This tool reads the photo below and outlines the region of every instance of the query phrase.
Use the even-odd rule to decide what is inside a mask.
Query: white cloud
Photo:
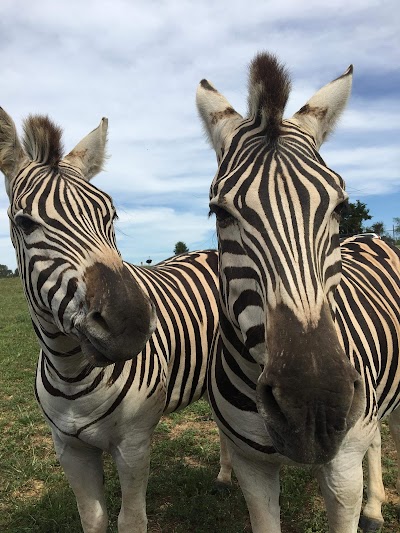
[[[207,214],[198,215],[188,212],[177,212],[170,208],[155,208],[147,209],[143,208],[120,212],[118,221],[116,225],[116,232],[117,242],[123,256],[128,261],[138,263],[145,260],[150,256],[155,263],[172,255],[176,241],[183,241],[192,250],[201,247],[217,246],[212,244],[216,221],[208,219]]]
[[[383,131],[390,133],[394,131],[398,135],[400,120],[400,106],[396,109],[393,102],[389,102],[383,101],[376,104],[367,101],[362,108],[354,109],[350,109],[345,112],[340,125],[341,129],[364,134],[379,134]]]
[[[333,0],[322,7],[320,0],[267,2],[260,0],[245,6],[242,0],[193,2],[186,0],[129,1],[125,0],[50,1],[3,0],[0,4],[0,41],[2,52],[1,106],[9,112],[20,130],[22,117],[37,112],[48,114],[65,129],[64,145],[68,151],[106,115],[110,119],[109,150],[111,157],[104,173],[95,178],[95,184],[113,196],[122,218],[127,211],[132,218],[121,226],[130,238],[120,235],[122,252],[136,261],[148,254],[170,255],[176,241],[184,240],[191,249],[197,242],[207,246],[215,223],[207,220],[208,189],[216,169],[215,156],[205,142],[194,104],[196,86],[201,78],[208,77],[241,113],[245,112],[247,93],[247,65],[257,51],[267,49],[276,53],[293,74],[293,91],[288,104],[287,117],[298,110],[317,89],[342,73],[351,62],[355,67],[354,93],[336,134],[322,151],[327,163],[343,174],[349,186],[380,194],[398,192],[399,166],[395,152],[399,131],[399,106],[395,107],[393,80],[399,80],[398,55],[397,1]],[[0,263],[14,254],[3,229],[9,227],[2,211],[0,218]],[[0,208],[6,203],[5,192],[0,194]],[[378,88],[371,93],[368,85]]]

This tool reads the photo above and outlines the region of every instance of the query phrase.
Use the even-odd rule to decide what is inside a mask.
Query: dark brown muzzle
[[[157,319],[154,305],[142,290],[125,266],[121,265],[121,269],[113,270],[100,262],[87,269],[86,275],[86,302],[88,311],[85,318],[77,327],[81,335],[81,345],[83,353],[88,357],[95,366],[104,366],[120,361],[125,361],[133,358],[143,350],[147,342],[156,328]]]
[[[314,464],[322,464],[331,460],[336,454],[347,432],[362,415],[365,405],[364,389],[360,375],[351,364],[340,345],[328,307],[324,308],[318,326],[306,333],[290,310],[282,307],[274,312],[269,328],[268,339],[268,362],[259,379],[257,386],[257,406],[276,449],[280,453],[299,463]]]

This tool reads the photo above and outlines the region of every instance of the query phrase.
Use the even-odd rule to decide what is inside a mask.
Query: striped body
[[[345,240],[341,246],[342,266],[342,279],[336,294],[337,305],[335,319],[339,336],[346,352],[355,368],[364,376],[367,400],[364,421],[371,420],[376,416],[381,419],[387,416],[400,405],[400,291],[400,251],[379,239],[357,236]]]
[[[216,250],[186,253],[162,262],[151,269],[130,266],[131,273],[156,305],[159,325],[149,342],[150,353],[161,353],[168,363],[167,382],[167,391],[165,412],[169,413],[185,407],[205,394],[205,373],[212,341],[218,326],[217,298],[218,292],[218,259]]]
[[[101,428],[132,424],[133,431],[135,421],[144,408],[147,419],[157,423],[160,415],[183,408],[200,398],[205,393],[205,373],[211,343],[217,327],[217,312],[216,305],[218,260],[216,252],[211,250],[185,254],[167,260],[152,268],[139,267],[125,263],[129,272],[155,304],[158,320],[157,328],[141,353],[134,359],[99,368],[87,364],[80,368],[81,355],[79,343],[71,342],[70,337],[62,336],[52,340],[36,327],[42,347],[37,370],[36,385],[37,397],[46,418],[60,436],[73,436],[106,450],[112,450],[114,433],[110,434]],[[58,358],[70,368],[71,363],[81,370],[73,375],[68,371],[65,375],[61,372]],[[65,357],[66,351],[74,355]]]
[[[30,117],[25,123],[25,135],[21,146],[12,119],[0,108],[0,168],[6,176],[6,189],[10,200],[9,215],[12,241],[16,250],[18,265],[34,328],[41,347],[36,376],[35,395],[50,426],[57,455],[75,494],[84,533],[106,533],[108,522],[103,482],[102,452],[110,452],[116,464],[121,485],[122,503],[118,521],[118,533],[147,532],[146,499],[151,435],[162,414],[177,410],[200,398],[205,392],[206,371],[211,345],[217,329],[218,260],[216,251],[191,252],[170,259],[150,269],[124,263],[116,246],[113,223],[116,213],[110,197],[90,183],[90,179],[101,170],[105,154],[107,123],[106,119],[62,159],[61,132],[47,117]],[[226,484],[230,478],[229,456],[221,456],[221,472],[216,480]]]
[[[347,199],[343,178],[326,166],[318,152],[344,108],[351,90],[352,68],[317,92],[291,119],[283,120],[283,113],[290,90],[290,82],[285,69],[270,54],[259,54],[250,66],[248,116],[244,119],[206,79],[201,82],[197,94],[198,109],[218,159],[218,170],[210,188],[210,212],[216,215],[220,266],[220,337],[215,344],[208,378],[209,398],[219,427],[229,439],[234,468],[248,505],[253,533],[280,533],[279,498],[279,466],[285,463],[309,464],[313,468],[325,499],[330,533],[356,533],[362,501],[362,459],[368,448],[370,468],[369,500],[364,511],[364,532],[383,522],[380,508],[384,495],[379,468],[380,450],[379,418],[396,409],[400,400],[400,262],[399,251],[380,240],[356,237],[339,245],[339,220]]]

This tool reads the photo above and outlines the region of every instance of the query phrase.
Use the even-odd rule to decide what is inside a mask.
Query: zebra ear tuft
[[[106,157],[107,132],[108,126],[108,118],[102,118],[100,125],[80,141],[69,154],[64,157],[63,161],[79,169],[82,173],[84,178],[88,181],[91,179],[102,170]]]
[[[249,69],[249,94],[248,98],[249,116],[259,116],[262,120],[266,127],[266,133],[270,141],[274,140],[279,136],[283,114],[290,93],[291,85],[290,77],[287,70],[278,60],[273,54],[265,52],[257,54],[251,63]]]
[[[213,85],[207,80],[202,79],[198,87],[196,97],[196,102],[198,111],[206,131],[207,136],[218,156],[223,151],[225,142],[227,137],[232,134],[238,122],[242,120],[242,116],[236,112],[227,99],[215,89]]]
[[[321,88],[298,112],[293,115],[293,120],[314,136],[317,150],[333,131],[337,121],[340,117],[346,105],[351,92],[353,68],[352,64],[343,75]]]
[[[10,196],[10,187],[11,183],[22,163],[27,158],[18,137],[15,125],[11,117],[0,107],[0,169],[3,173],[5,175],[6,189],[8,196]]]

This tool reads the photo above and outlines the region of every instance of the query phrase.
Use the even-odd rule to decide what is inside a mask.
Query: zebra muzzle
[[[125,267],[118,269],[112,269],[101,263],[97,263],[86,270],[86,312],[84,316],[76,326],[80,336],[82,351],[95,366],[102,366],[132,359],[142,351],[156,328],[157,318],[154,304],[143,291]]]
[[[338,451],[347,433],[362,415],[365,407],[365,397],[363,383],[360,375],[351,364],[339,342],[328,310],[324,310],[317,328],[304,331],[287,310],[280,310],[280,319],[286,328],[281,328],[276,320],[269,333],[268,360],[257,383],[257,407],[275,448],[282,454],[299,463],[312,464],[322,464],[332,460]]]

